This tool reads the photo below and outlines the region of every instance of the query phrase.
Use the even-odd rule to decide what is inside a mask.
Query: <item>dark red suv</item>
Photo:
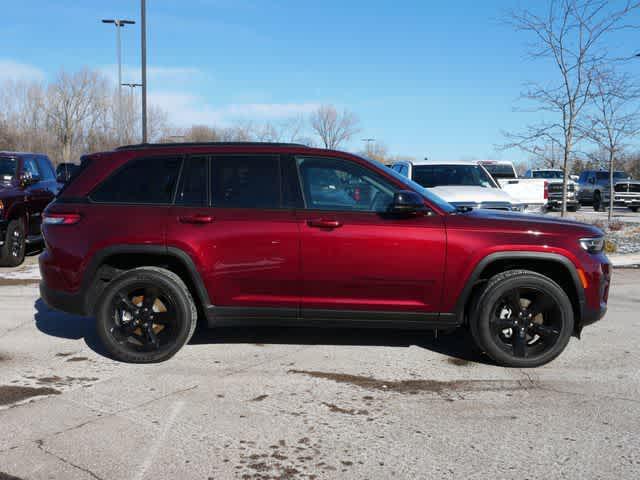
[[[329,326],[394,327],[425,329],[469,328],[479,348],[500,364],[521,367],[537,366],[552,360],[583,327],[605,315],[611,267],[603,252],[603,232],[589,225],[509,212],[458,210],[418,185],[378,163],[354,155],[296,145],[235,143],[231,144],[178,144],[130,146],[85,157],[79,171],[44,214],[45,251],[40,258],[42,299],[53,308],[97,319],[97,332],[114,358],[134,362],[153,362],[171,357],[190,339],[198,318],[212,327],[232,323]]]

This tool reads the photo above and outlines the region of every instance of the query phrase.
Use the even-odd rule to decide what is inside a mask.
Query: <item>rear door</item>
[[[340,318],[345,315],[350,319],[396,318],[397,314],[416,312],[423,314],[439,311],[445,258],[445,231],[442,218],[437,214],[408,218],[393,217],[386,213],[396,188],[388,179],[368,167],[347,159],[318,157],[298,157],[296,163],[306,206],[298,211],[298,219],[301,231],[301,257],[302,279],[301,315],[307,319],[322,318]]]
[[[216,316],[221,317],[297,317],[299,304],[299,231],[293,210],[286,205],[281,190],[281,163],[279,155],[202,155],[189,157],[185,163],[180,187],[168,222],[167,245],[187,252],[198,266]]]

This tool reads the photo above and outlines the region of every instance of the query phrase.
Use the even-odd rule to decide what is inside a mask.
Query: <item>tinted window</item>
[[[376,173],[353,162],[329,158],[298,158],[297,161],[307,208],[312,209],[341,210],[370,211],[381,212],[386,211],[392,201],[395,188],[385,179]]]
[[[533,174],[533,178],[544,179],[563,179],[563,172],[561,171],[549,170],[542,170],[540,171],[534,171]]]
[[[597,180],[605,180],[609,178],[609,174],[606,172],[597,172],[596,175]]]
[[[171,203],[181,161],[181,158],[145,158],[131,161],[106,180],[90,195],[91,199],[97,202],[151,204],[167,204]]]
[[[439,186],[478,186],[488,188],[496,188],[495,183],[486,171],[481,167],[477,165],[423,165],[419,166],[414,166],[413,180],[426,188],[431,188]]]
[[[204,156],[192,157],[185,162],[182,175],[181,186],[178,194],[176,198],[176,204],[184,205],[201,206],[208,205],[208,195],[207,191],[208,175],[208,158]]]
[[[56,179],[53,169],[47,157],[37,157],[37,163],[39,167],[40,173],[41,171],[42,180],[47,181],[51,181]]]
[[[28,157],[24,159],[23,168],[24,172],[27,172],[31,174],[32,178],[36,179],[41,177],[41,175],[36,162],[34,158],[32,157]]]
[[[17,166],[17,162],[15,158],[7,157],[0,157],[0,181],[8,182],[14,179],[16,174]]]
[[[280,207],[280,186],[279,161],[277,156],[217,156],[212,159],[212,184],[211,193],[213,206],[224,208],[250,208],[267,209]]]
[[[492,164],[482,163],[482,165],[495,179],[516,178],[515,172],[512,166],[508,164]]]

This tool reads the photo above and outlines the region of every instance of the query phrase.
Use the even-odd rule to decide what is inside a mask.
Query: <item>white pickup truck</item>
[[[460,208],[476,208],[515,211],[524,211],[527,207],[505,192],[483,167],[475,162],[457,161],[400,161],[393,164],[390,168],[423,186],[453,205]]]
[[[528,205],[527,210],[540,213],[546,212],[548,206],[549,184],[548,180],[535,178],[519,178],[512,162],[507,161],[489,160],[484,160],[476,162],[487,170],[499,184],[503,190],[513,197],[519,202]]]
[[[524,178],[531,179],[543,179],[548,181],[548,200],[547,209],[557,208],[561,208],[562,204],[563,184],[563,169],[557,169],[549,168],[547,169],[533,169],[529,170],[525,173]],[[577,197],[577,189],[576,182],[572,179],[568,179],[567,184],[567,201],[566,199],[567,210],[573,212],[577,211],[580,207]]]

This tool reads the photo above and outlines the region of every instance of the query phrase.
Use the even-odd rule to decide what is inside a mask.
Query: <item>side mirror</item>
[[[418,193],[408,190],[402,190],[394,193],[393,202],[390,207],[390,213],[396,214],[407,215],[421,213],[425,213],[427,210],[424,204],[424,199]]]

